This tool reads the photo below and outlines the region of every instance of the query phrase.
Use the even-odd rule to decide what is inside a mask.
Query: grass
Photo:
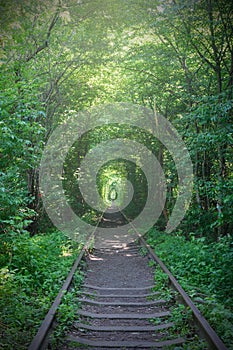
[[[226,237],[215,243],[206,244],[205,240],[192,237],[187,241],[180,232],[172,234],[162,233],[153,228],[147,233],[147,242],[154,248],[155,252],[166,265],[202,313],[207,320],[229,349],[233,349],[233,274],[232,265],[233,249],[232,238]],[[166,282],[166,278],[157,270],[158,286],[159,287]]]
[[[11,252],[11,258],[6,265],[5,256],[1,256],[1,262],[5,263],[0,269],[0,311],[1,315],[0,324],[0,348],[4,350],[10,350],[15,349],[19,350],[27,348],[37,331],[41,323],[62,285],[77,255],[82,247],[69,239],[60,232],[56,231],[51,233],[38,235],[31,237],[26,233],[13,238],[12,243],[7,242],[7,250]],[[71,301],[72,297],[72,291],[64,295],[58,314],[59,326],[56,334],[60,334],[64,331],[69,319],[72,319],[74,312]],[[76,289],[82,279],[81,272],[76,272],[75,279]]]

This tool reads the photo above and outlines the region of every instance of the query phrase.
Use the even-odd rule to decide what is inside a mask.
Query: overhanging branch
[[[49,40],[51,35],[51,33],[58,19],[59,15],[59,9],[57,9],[53,18],[50,24],[47,32],[45,41],[39,46],[26,58],[26,62],[28,62],[32,59],[40,52],[46,48],[48,47]]]

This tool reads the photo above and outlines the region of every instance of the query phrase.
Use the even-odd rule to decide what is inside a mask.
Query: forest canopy
[[[203,308],[229,346],[233,346],[231,325],[232,313],[217,304],[216,299],[231,309],[232,305],[233,209],[233,104],[233,2],[225,0],[42,0],[0,0],[0,239],[0,296],[4,296],[0,305],[3,317],[0,325],[6,338],[5,349],[25,348],[50,302],[55,296],[80,246],[59,232],[47,214],[44,206],[46,195],[40,188],[41,160],[55,131],[68,125],[66,121],[75,120],[82,135],[73,142],[66,154],[60,177],[62,192],[73,212],[85,222],[95,227],[102,211],[84,198],[80,188],[81,179],[87,188],[94,189],[107,208],[114,200],[131,220],[137,218],[145,207],[149,195],[153,206],[162,207],[158,220],[152,224],[147,237],[151,246],[159,249],[162,259],[183,282],[192,295],[207,295]],[[190,197],[182,210],[187,212],[173,232],[165,232],[177,201],[182,197],[183,185],[173,148],[178,152],[179,164],[186,171],[187,160],[183,155],[189,156],[192,173]],[[157,186],[165,190],[153,193],[142,164],[150,156],[157,161]],[[166,137],[177,135],[178,143],[169,148],[154,132],[158,125],[159,116],[167,120]],[[90,156],[93,164],[103,160],[96,174],[82,172],[83,161]],[[132,113],[137,109],[148,111],[151,120],[140,118],[140,124],[130,124],[135,117]],[[122,115],[111,117],[121,107],[124,112],[133,105],[128,116],[129,122],[122,122]],[[64,322],[75,313],[68,295]],[[126,159],[118,150],[129,144],[131,148]],[[54,164],[62,153],[60,149],[55,149]],[[94,119],[103,110],[99,125]],[[69,134],[64,131],[64,139],[68,140]],[[137,144],[141,145],[141,153],[137,151]],[[110,157],[105,160],[106,148]],[[54,196],[54,204],[61,198]],[[24,339],[18,340],[18,334],[22,334]],[[33,320],[33,314],[38,316],[38,320]]]
[[[138,1],[134,2],[116,1],[71,1],[59,1],[15,1],[1,2],[1,47],[0,51],[1,67],[1,198],[2,208],[0,213],[2,230],[5,234],[27,228],[33,235],[43,225],[44,215],[39,191],[38,174],[41,154],[52,131],[70,116],[88,108],[109,103],[130,102],[144,106],[165,116],[179,132],[187,146],[193,163],[194,181],[192,204],[180,228],[186,232],[188,228],[198,236],[203,236],[212,241],[230,233],[232,229],[232,90],[233,60],[232,21],[232,3],[220,0],[186,1]],[[157,156],[165,174],[168,191],[165,206],[158,225],[163,228],[172,212],[179,186],[173,160],[167,149],[157,142],[139,132],[137,138]],[[77,159],[77,169],[86,152],[100,142],[120,134],[135,140],[135,132],[118,126],[118,131],[114,134],[114,130],[94,130],[80,140],[75,153],[70,155],[71,160],[66,162],[66,190],[72,192],[75,181],[72,157]],[[139,173],[134,171],[135,175],[131,179],[137,194],[128,213],[136,211],[137,204],[143,202],[144,193]],[[91,209],[86,207],[77,188],[76,202],[81,216]],[[99,185],[104,181],[99,179]]]

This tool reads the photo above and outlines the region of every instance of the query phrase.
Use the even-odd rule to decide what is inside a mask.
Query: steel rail
[[[70,286],[73,279],[74,274],[82,259],[86,250],[88,249],[89,245],[93,238],[100,222],[102,218],[103,214],[102,214],[98,221],[98,222],[94,230],[90,235],[86,243],[83,247],[72,267],[65,281],[53,303],[51,307],[47,313],[39,328],[37,333],[34,337],[27,350],[37,350],[42,349],[45,342],[50,329],[51,329],[53,321],[54,321],[57,310],[62,301],[63,296],[68,290]]]
[[[150,246],[145,240],[135,227],[126,216],[123,212],[119,210],[133,229],[138,236],[139,240],[148,251],[150,256],[152,260],[156,261],[163,271],[168,277],[173,288],[178,292],[181,297],[183,304],[190,308],[195,322],[199,328],[202,336],[207,342],[210,350],[227,350],[226,346],[217,334],[192,301],[191,299],[181,286],[176,279]]]
[[[183,289],[175,278],[149,245],[135,227],[129,220],[121,210],[119,210],[133,229],[137,235],[139,240],[142,244],[147,250],[152,260],[156,261],[163,271],[168,277],[173,288],[178,292],[181,297],[182,301],[185,305],[189,307],[192,312],[194,320],[198,326],[202,336],[207,342],[210,350],[228,350],[224,344],[205,318],[203,317],[198,309],[187,294]],[[104,213],[98,221],[97,225],[79,254],[61,289],[60,290],[50,309],[42,322],[40,327],[37,333],[33,339],[28,349],[29,350],[40,350],[44,345],[54,320],[58,308],[62,301],[62,296],[66,293],[70,286],[75,272],[79,264],[82,259],[85,252],[88,248],[90,243],[94,236],[97,228],[102,218]]]

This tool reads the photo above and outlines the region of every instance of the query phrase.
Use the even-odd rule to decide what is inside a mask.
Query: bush
[[[233,248],[233,242],[232,237],[227,237],[221,238],[217,243],[206,244],[205,238],[196,239],[194,233],[189,233],[189,241],[182,236],[180,232],[170,235],[166,233],[161,233],[152,228],[148,233],[148,242],[177,279],[184,289],[190,296],[216,331],[222,338],[229,348],[233,348],[232,338],[233,315],[232,311],[233,299],[233,272],[232,268]]]
[[[69,271],[80,247],[75,243],[71,241],[60,232],[57,231],[52,233],[39,235],[32,237],[27,233],[15,236],[13,241],[7,243],[11,258],[8,262],[8,266],[3,266],[0,270],[0,308],[2,317],[0,321],[1,348],[6,350],[17,349],[25,349],[31,341],[43,319],[50,307]]]

